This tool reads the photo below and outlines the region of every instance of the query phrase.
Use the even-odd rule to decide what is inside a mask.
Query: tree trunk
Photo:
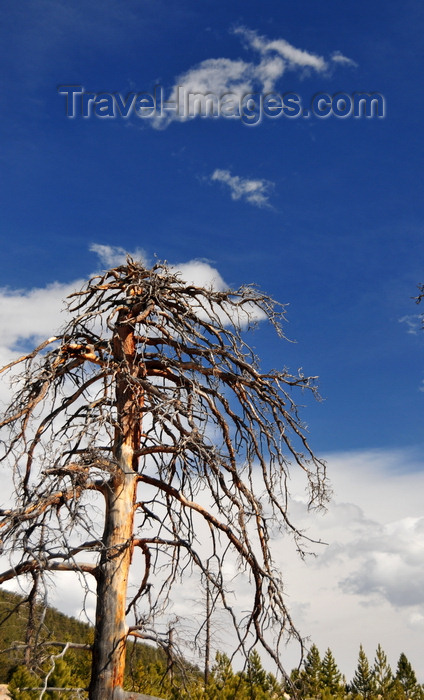
[[[206,578],[206,608],[205,631],[205,655],[204,678],[204,684],[206,689],[209,683],[210,674],[210,670],[211,636],[211,604],[210,583],[208,578]],[[209,567],[206,572],[209,573]]]
[[[89,692],[89,700],[111,700],[115,697],[113,689],[122,687],[124,678],[127,629],[125,618],[127,585],[132,551],[131,541],[133,530],[133,517],[135,496],[137,483],[135,473],[122,475],[120,483],[110,485],[107,490],[106,522],[104,537],[104,552],[98,569],[97,588],[96,627],[93,647],[92,670]]]
[[[133,548],[132,541],[137,485],[137,460],[136,451],[139,447],[141,424],[140,408],[143,402],[143,395],[133,380],[138,374],[133,328],[126,322],[121,311],[113,344],[114,359],[122,368],[116,379],[116,394],[117,424],[113,449],[114,474],[104,490],[106,503],[102,554],[97,570],[97,590],[96,623],[89,694],[89,700],[117,700],[122,697],[125,668],[126,643],[128,630],[125,617],[127,586]]]
[[[39,572],[35,573],[32,573],[33,584],[28,597],[28,619],[26,628],[25,641],[24,663],[27,668],[32,668],[33,656],[36,634],[37,599],[39,576]]]

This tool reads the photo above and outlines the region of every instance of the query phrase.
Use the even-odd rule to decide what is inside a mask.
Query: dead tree
[[[50,577],[56,572],[73,572],[94,582],[97,603],[89,700],[123,697],[126,643],[129,636],[156,641],[166,647],[166,616],[173,589],[185,575],[207,580],[211,603],[222,606],[234,624],[237,649],[247,651],[260,642],[282,670],[279,644],[292,635],[302,643],[286,606],[281,579],[271,556],[270,539],[277,526],[293,535],[301,552],[303,536],[289,518],[289,469],[299,469],[304,475],[311,507],[321,506],[327,498],[325,466],[310,450],[293,395],[298,389],[315,391],[314,379],[280,370],[262,373],[257,359],[245,340],[246,331],[259,318],[272,323],[280,337],[284,308],[251,286],[234,291],[217,291],[188,284],[162,263],[148,269],[128,257],[127,263],[93,278],[68,300],[69,320],[62,332],[6,367],[18,388],[0,423],[4,430],[2,459],[14,472],[14,503],[1,512],[0,532],[5,552],[10,554],[10,568],[0,573],[0,584],[13,578]],[[239,617],[225,574],[225,565],[233,553],[238,571],[249,581],[252,597],[250,608]],[[129,581],[132,560],[139,579]]]

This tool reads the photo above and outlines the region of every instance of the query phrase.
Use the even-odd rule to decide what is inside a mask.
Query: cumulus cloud
[[[0,289],[0,366],[3,366],[44,340],[56,334],[65,324],[67,318],[66,299],[69,295],[83,286],[85,280],[78,279],[64,283],[57,282],[43,287],[25,290]],[[194,259],[170,266],[173,271],[180,274],[183,280],[194,285],[210,287],[221,292],[229,287],[216,268],[208,261]],[[140,248],[130,252],[119,246],[99,244],[90,245],[90,251],[97,255],[100,266],[107,269],[124,263],[128,254],[134,259],[149,264],[144,250]],[[243,323],[248,321],[247,312],[250,320],[257,321],[264,318],[264,314],[256,307],[246,307],[245,312],[238,320]],[[223,322],[227,322],[229,317],[223,318]]]
[[[264,94],[276,91],[279,81],[287,71],[297,71],[303,76],[312,73],[324,74],[334,64],[355,66],[355,62],[336,51],[329,60],[312,52],[295,47],[283,38],[269,39],[246,27],[242,26],[235,28],[232,33],[241,39],[245,49],[252,54],[250,60],[234,59],[223,57],[206,59],[178,76],[175,81],[166,98],[167,102],[178,105],[179,109],[154,118],[151,123],[155,128],[164,128],[173,120],[183,121],[205,113],[200,107],[203,101],[201,96],[210,95],[219,99],[226,95],[231,95],[240,101],[246,95],[257,92]],[[184,94],[187,101],[183,109],[180,104],[180,94]],[[214,115],[219,116],[212,108],[213,101],[211,97],[208,108]],[[197,96],[192,103],[190,96]]]
[[[187,92],[204,94],[210,92],[216,95],[220,95],[226,92],[244,93],[249,91],[251,86],[253,77],[251,64],[240,60],[234,60],[223,58],[216,59],[208,59],[202,62],[196,67],[188,71],[180,77],[179,84],[185,88]]]
[[[325,455],[334,493],[327,516],[317,514],[306,516],[303,487],[294,472],[290,485],[295,501],[291,514],[297,525],[315,540],[322,539],[327,545],[314,547],[318,556],[301,562],[286,538],[276,531],[274,545],[276,565],[284,572],[286,593],[303,635],[308,635],[323,651],[329,646],[335,651],[338,664],[348,678],[352,678],[360,641],[365,645],[367,656],[372,657],[378,643],[382,643],[392,665],[396,665],[400,651],[404,651],[415,668],[420,668],[420,652],[424,622],[424,512],[422,501],[424,486],[424,464],[421,452],[408,450],[370,450]],[[82,285],[82,279],[29,290],[1,290],[0,295],[1,360],[20,352],[23,344],[36,342],[52,335],[64,323],[63,298]],[[174,265],[185,279],[194,284],[211,284],[218,290],[228,286],[211,262],[194,260]],[[99,264],[114,264],[125,251],[119,247],[98,245],[92,249],[99,257]],[[65,576],[58,589],[57,605],[63,606],[66,592],[74,585],[70,579],[66,589]],[[7,494],[6,475],[0,470],[2,502]],[[298,662],[297,655],[288,651],[287,667]],[[69,597],[73,615],[79,604],[76,599]],[[240,605],[244,602],[243,590],[240,595]]]
[[[217,181],[222,183],[229,188],[232,200],[237,200],[241,199],[253,205],[261,208],[266,207],[270,207],[269,200],[269,193],[275,184],[265,179],[249,179],[231,175],[230,170],[220,169],[216,169],[211,176],[211,181]]]
[[[16,290],[4,289],[0,290],[0,326],[1,330],[0,351],[0,365],[6,364],[12,357],[26,350],[29,341],[34,345],[51,336],[64,324],[66,314],[63,299],[82,285],[82,280],[77,280],[71,283],[54,283],[42,288],[36,288],[29,290]]]
[[[424,517],[413,518],[408,517],[382,526],[376,526],[373,532],[351,543],[346,550],[346,554],[357,563],[354,571],[339,583],[345,592],[367,597],[375,593],[383,597],[391,604],[398,607],[408,607],[424,604]]]
[[[0,326],[1,330],[0,349],[0,367],[8,363],[13,358],[58,332],[65,323],[67,314],[65,299],[73,292],[83,286],[85,280],[77,279],[66,283],[56,282],[43,287],[30,289],[0,289]],[[128,253],[136,259],[145,260],[145,255],[141,248],[129,253],[123,247],[94,244],[89,249],[97,255],[101,266],[108,268],[123,263]]]
[[[186,263],[180,263],[170,267],[175,272],[181,274],[181,277],[187,282],[196,286],[210,287],[218,291],[223,291],[229,288],[216,268],[213,267],[208,261],[202,260],[192,260]]]
[[[423,554],[424,526],[422,495],[424,484],[424,465],[419,455],[409,451],[370,450],[326,455],[335,496],[326,515],[307,515],[303,503],[303,493],[294,471],[291,483],[296,511],[293,520],[312,537],[321,538],[329,544],[314,547],[317,556],[301,561],[286,537],[276,534],[273,544],[276,565],[284,572],[285,590],[293,617],[303,635],[308,635],[323,653],[329,645],[335,654],[338,665],[349,681],[353,677],[360,642],[371,661],[379,642],[383,646],[393,669],[396,665],[400,652],[404,651],[416,670],[421,668],[421,651],[424,620],[422,601],[424,558]],[[56,605],[63,609],[64,600],[70,613],[77,614],[80,607],[75,591],[77,586],[63,576],[57,589]],[[184,616],[184,605],[199,594],[194,579],[192,587],[188,582],[175,612]],[[248,592],[248,582],[241,580],[234,605],[243,610]],[[288,646],[285,652],[285,665],[289,669],[298,663],[298,648]],[[207,531],[199,530],[199,541],[208,536]],[[69,601],[62,593],[69,590]],[[228,640],[223,634],[223,649]],[[237,572],[229,568],[230,575]]]
[[[191,284],[198,286],[210,287],[216,290],[221,291],[229,288],[216,268],[208,261],[204,259],[195,259],[185,262],[168,265],[173,272],[181,275],[182,279]],[[140,248],[130,251],[120,246],[107,245],[101,244],[91,244],[89,250],[97,255],[101,264],[107,268],[118,266],[125,263],[128,256],[146,265],[150,264],[149,259],[144,249]]]
[[[424,463],[420,450],[369,450],[325,455],[334,493],[327,514],[302,514],[300,507],[295,515],[297,524],[313,538],[328,544],[315,546],[316,556],[301,562],[292,554],[287,553],[287,542],[279,542],[278,564],[283,566],[286,578],[286,592],[295,603],[309,605],[307,617],[301,621],[301,631],[323,650],[330,646],[335,653],[338,664],[349,679],[353,676],[360,642],[364,645],[367,655],[372,659],[378,643],[382,644],[394,668],[403,650],[415,668],[420,668],[419,652],[424,624],[423,608],[424,598],[424,511],[422,503],[424,484]],[[294,477],[291,482],[293,495],[302,493]]]

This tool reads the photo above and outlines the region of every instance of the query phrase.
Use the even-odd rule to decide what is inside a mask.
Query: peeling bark
[[[131,383],[131,378],[139,373],[135,361],[135,347],[133,328],[125,323],[117,329],[113,342],[114,358],[123,369],[117,376],[116,389],[117,421],[113,453],[116,469],[105,490],[105,525],[101,558],[97,570],[97,594],[95,636],[93,647],[91,680],[89,690],[89,700],[101,700],[121,698],[125,669],[125,659],[128,630],[126,623],[127,587],[133,548],[133,528],[137,486],[137,462],[136,451],[140,442],[141,422],[138,410],[141,400]]]
[[[106,523],[104,537],[104,548],[97,572],[97,598],[95,636],[93,646],[92,673],[89,694],[90,700],[106,700],[106,698],[115,698],[114,689],[122,687],[124,678],[126,642],[128,631],[125,620],[126,596],[132,549],[133,514],[137,482],[135,473],[122,474],[120,482],[110,484],[106,494]]]

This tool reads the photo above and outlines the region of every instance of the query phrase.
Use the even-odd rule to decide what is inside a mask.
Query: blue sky
[[[417,308],[411,298],[424,277],[422,170],[423,162],[421,73],[423,60],[424,7],[419,1],[358,1],[264,0],[260,3],[183,0],[176,5],[158,0],[96,1],[26,0],[3,7],[0,35],[3,86],[0,93],[2,134],[1,165],[2,298],[3,356],[12,353],[19,340],[56,320],[51,301],[107,261],[117,247],[176,263],[205,259],[232,286],[253,282],[280,301],[288,304],[286,333],[296,344],[278,344],[264,327],[252,339],[266,366],[301,368],[308,374],[317,375],[325,402],[304,408],[312,445],[334,465],[336,507],[354,497],[364,524],[370,517],[386,543],[410,525],[420,549],[420,520],[424,515],[414,490],[422,480],[423,342]],[[257,91],[272,83],[272,92],[299,94],[306,105],[315,93],[377,92],[385,96],[385,118],[265,118],[254,127],[229,118],[156,121],[137,118],[67,118],[58,85],[79,85],[95,93],[150,93],[160,84],[168,98],[176,84],[198,84],[201,76],[211,85],[240,90],[243,82]],[[373,656],[373,631],[392,612],[397,640],[386,631],[387,645],[412,657],[424,630],[424,595],[412,597],[403,579],[393,595],[395,577],[405,566],[401,548],[392,557],[388,579],[354,584],[352,571],[333,583],[340,596],[340,615],[332,633],[321,640],[322,626],[302,609],[302,631],[330,646],[343,666],[359,647],[358,610],[371,614],[368,655]],[[347,518],[343,535],[358,548],[358,572],[372,554],[351,523]],[[380,478],[385,480],[387,509],[383,512],[377,491]],[[424,581],[424,566],[417,557],[411,577]],[[387,552],[376,536],[373,564]],[[308,590],[301,605],[313,605],[318,592]],[[334,543],[344,540],[339,526],[333,528]],[[351,620],[351,647],[342,637]],[[89,247],[106,245],[101,258]],[[376,501],[364,500],[367,483]],[[337,558],[326,555],[329,571]],[[404,489],[399,513],[399,489]]]

